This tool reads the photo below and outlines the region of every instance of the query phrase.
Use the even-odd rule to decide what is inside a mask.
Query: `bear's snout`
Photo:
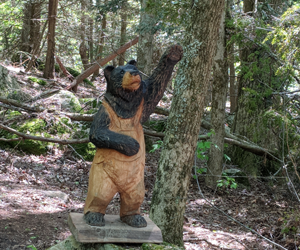
[[[141,78],[138,71],[136,70],[131,70],[129,71],[128,71],[124,74],[122,83],[122,87],[127,90],[133,91],[137,90],[140,86],[141,80]]]

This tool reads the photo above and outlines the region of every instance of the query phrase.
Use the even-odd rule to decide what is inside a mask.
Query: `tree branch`
[[[36,140],[41,141],[49,142],[63,144],[61,145],[72,144],[77,144],[88,143],[89,141],[89,139],[88,138],[80,139],[75,139],[67,140],[63,139],[47,138],[43,137],[35,136],[30,135],[19,132],[14,129],[13,129],[2,124],[0,124],[0,128],[5,130],[13,134],[15,134],[21,137],[19,140],[26,139]],[[2,140],[9,140],[11,139],[0,138]]]
[[[27,110],[34,112],[41,112],[45,110],[46,109],[42,109],[38,107],[33,107],[29,105],[22,103],[19,102],[15,100],[6,98],[0,96],[0,102],[17,107]]]
[[[114,52],[105,58],[97,61],[90,67],[83,72],[83,73],[76,77],[75,81],[68,87],[66,88],[70,90],[71,89],[75,92],[77,92],[77,88],[78,84],[82,82],[83,80],[89,76],[98,69],[103,66],[107,63],[112,60],[117,56],[121,54],[127,50],[129,48],[137,43],[139,39],[139,37],[136,37],[136,38],[125,44],[118,49]]]

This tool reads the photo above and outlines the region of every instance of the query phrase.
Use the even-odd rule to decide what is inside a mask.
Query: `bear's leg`
[[[142,203],[144,199],[145,190],[144,186],[144,182],[142,179],[142,181],[138,183],[135,187],[131,188],[130,189],[120,193],[121,201],[121,206],[120,213],[121,221],[122,221],[130,226],[139,228],[148,226],[146,221],[140,214],[140,206]]]
[[[94,164],[94,162],[90,171],[89,180],[88,192],[85,204],[84,211],[84,218],[86,222],[90,225],[95,226],[104,226],[105,222],[104,217],[106,209],[108,205],[114,196],[118,192],[117,188],[110,178],[104,170],[101,164]]]

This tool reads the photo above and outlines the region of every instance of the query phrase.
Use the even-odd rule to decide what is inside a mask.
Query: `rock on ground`
[[[1,96],[5,96],[5,98],[8,94],[9,93],[15,90],[21,89],[18,83],[16,78],[9,73],[8,69],[0,65],[0,86]]]

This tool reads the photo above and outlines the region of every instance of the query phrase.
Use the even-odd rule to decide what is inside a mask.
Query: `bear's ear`
[[[110,75],[111,73],[115,67],[110,65],[106,67],[105,67],[104,71],[104,75],[107,80],[110,79]]]
[[[138,63],[134,60],[131,60],[126,64],[130,64],[136,66],[137,64]]]

